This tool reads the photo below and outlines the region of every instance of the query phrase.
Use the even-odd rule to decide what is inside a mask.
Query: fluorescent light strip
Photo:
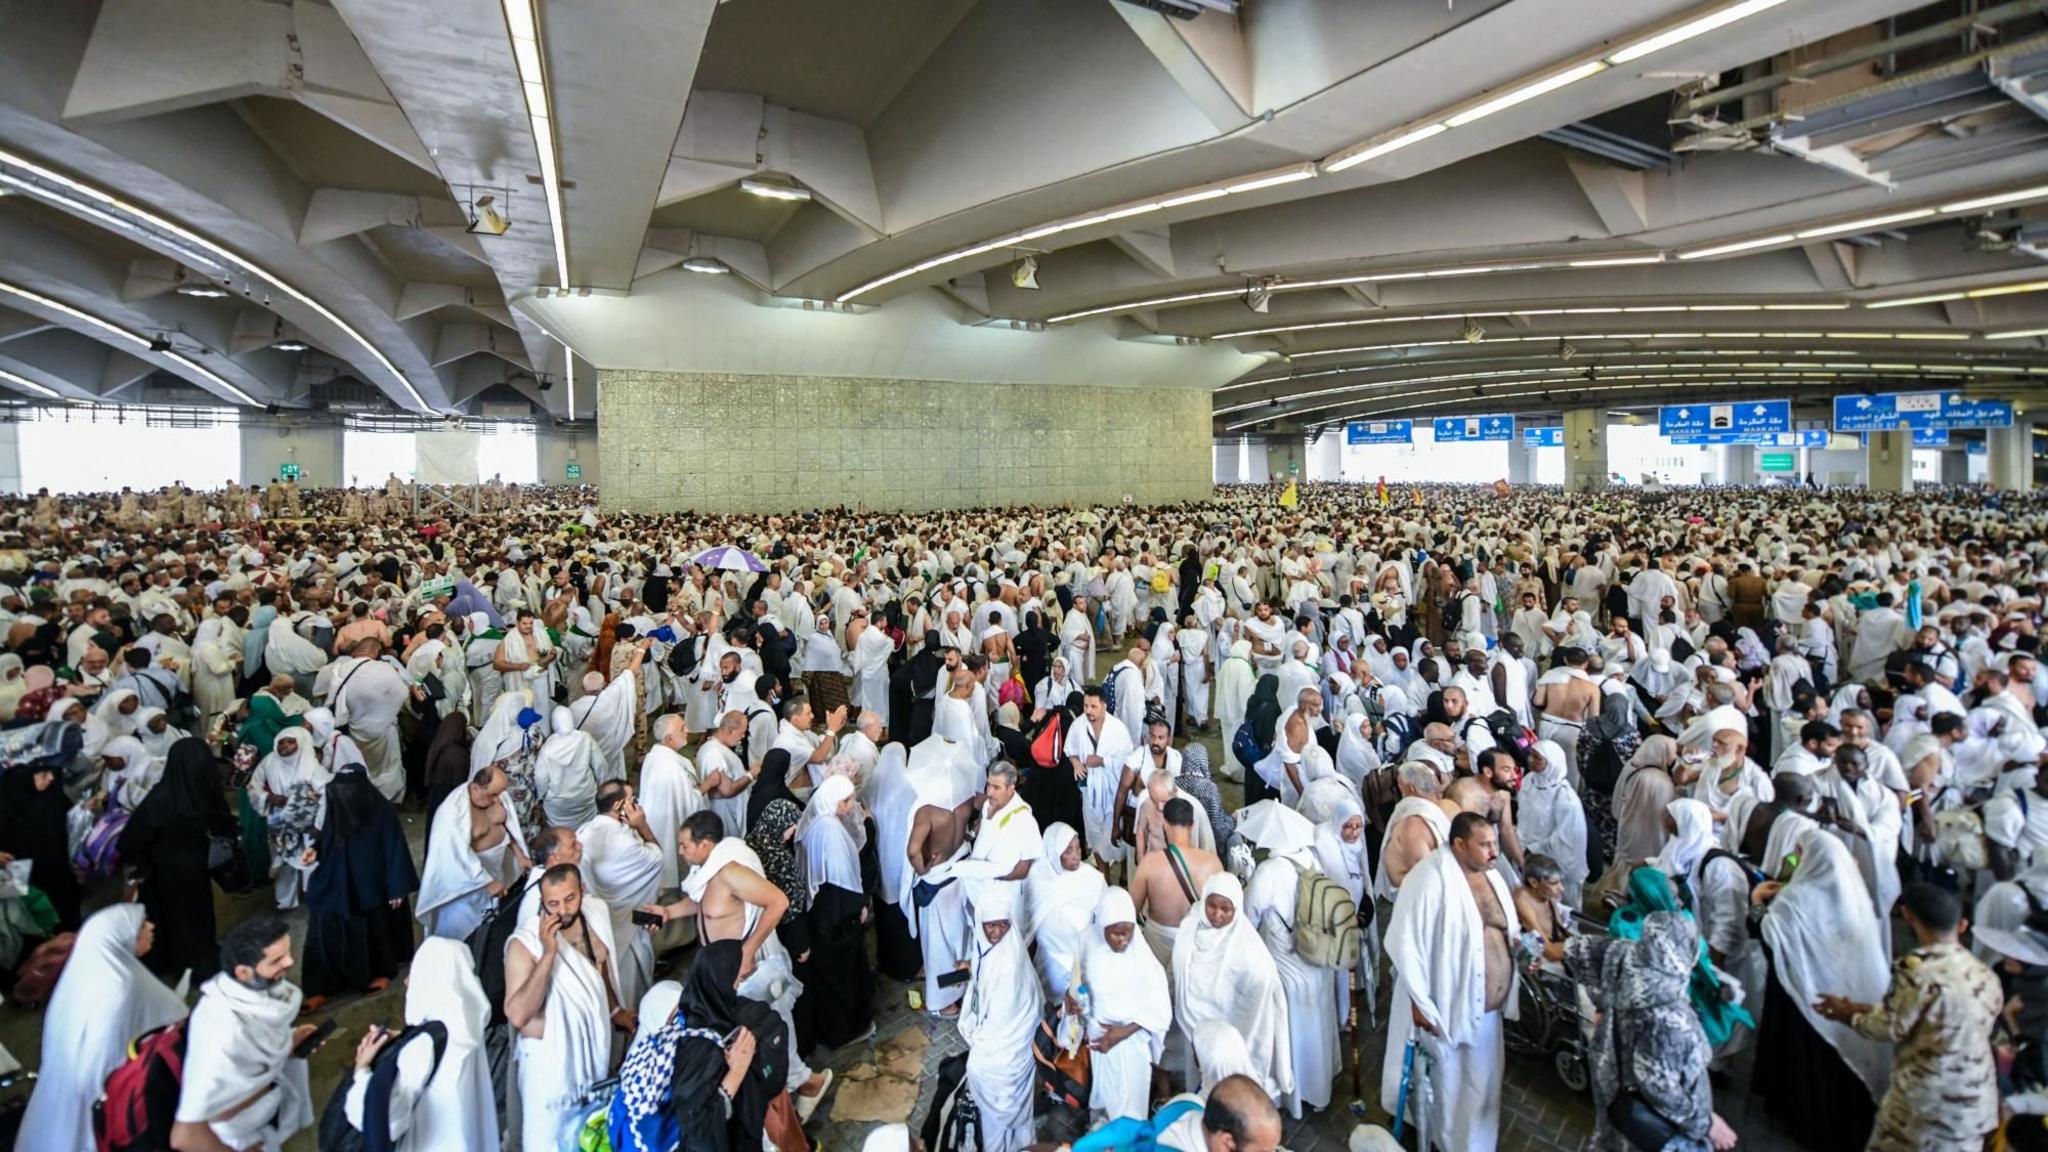
[[[501,0],[508,34],[534,139],[544,195],[550,214],[558,287],[566,290],[570,285],[559,171],[544,55],[531,0]]]
[[[41,384],[8,370],[0,369],[0,381],[5,381],[15,386],[50,399],[65,399],[61,394]]]
[[[1607,56],[1606,62],[1613,65],[1625,64],[1778,5],[1785,0],[1744,0],[1744,1],[1683,23],[1635,42]]]
[[[1583,268],[1614,267],[1657,264],[1665,262],[1662,253],[1657,255],[1599,258],[1573,260],[1568,262],[1568,267]]]
[[[60,185],[145,223],[151,228],[173,235],[245,274],[261,281],[313,311],[356,342],[402,385],[420,410],[432,410],[412,382],[368,338],[329,309],[287,282],[220,245],[147,210],[117,198],[91,185],[70,178],[11,152],[0,150],[0,162],[34,173],[37,177]],[[26,184],[15,182],[38,196],[47,196],[47,192]],[[52,197],[63,206],[61,197]],[[217,269],[221,266],[202,260]]]
[[[1215,333],[1203,338],[1221,340],[1289,332],[1326,330],[1334,328],[1451,320],[1497,318],[1568,314],[1625,314],[1676,312],[1723,312],[1777,310],[1844,310],[1848,304],[1825,303],[1809,305],[1718,304],[1605,307],[1573,309],[1528,309],[1446,312],[1406,316],[1379,316],[1321,321]]]
[[[1427,121],[1352,150],[1337,152],[1323,161],[1322,171],[1332,174],[1473,122],[1598,74],[1610,68],[1692,38],[1784,2],[1780,0],[1745,0],[1651,35],[1607,56],[1590,58],[1510,89],[1505,93],[1456,112],[1431,116]]]
[[[1988,333],[1987,339],[2001,340],[2006,339],[2022,339],[2048,336],[2048,328],[2036,328],[2030,329]]]
[[[1847,233],[1857,233],[1933,216],[1936,211],[1932,208],[1922,208],[1897,213],[1808,229],[1795,233],[1796,238],[1803,240]]]
[[[1214,200],[1314,178],[1318,170],[1312,161],[1235,178],[1154,199],[1150,199],[1041,225],[973,246],[946,253],[873,279],[835,298],[835,302],[843,304],[876,289],[905,278],[950,263],[1065,232],[1070,232],[1109,221],[1189,204]],[[1224,295],[1239,295],[1236,289]],[[1124,308],[1146,306],[1124,304]]]
[[[209,380],[245,405],[256,406],[259,402],[217,374],[177,352],[150,352],[151,341],[139,334],[62,302],[16,285],[0,282],[0,290],[45,308],[70,316],[139,348],[149,355],[155,355],[182,365],[193,373]]]
[[[1442,122],[1448,128],[1458,128],[1595,75],[1609,67],[1605,61],[1596,59],[1583,62],[1512,90],[1507,93],[1449,117]]]
[[[573,350],[566,343],[562,343],[565,356],[567,392],[567,418],[571,421],[575,420],[576,403],[574,357]]]
[[[1786,233],[1777,235],[1725,244],[1679,253],[1678,260],[1689,260],[1713,257],[1791,242],[1795,239],[1794,234]]]
[[[1938,209],[1943,213],[1967,213],[1987,208],[2006,205],[2034,199],[2048,198],[2048,184],[2029,188],[1965,200],[1943,205]]]
[[[1962,333],[1907,333],[1875,331],[1778,333],[1746,331],[1665,331],[1633,333],[1550,333],[1537,335],[1486,337],[1478,341],[1468,341],[1461,338],[1354,346],[1291,353],[1289,359],[1296,360],[1355,353],[1459,345],[1492,345],[1522,343],[1551,343],[1567,341],[1681,339],[1755,339],[1788,338],[1854,340],[1968,340],[1970,335]]]

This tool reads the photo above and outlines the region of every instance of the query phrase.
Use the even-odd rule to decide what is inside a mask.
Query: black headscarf
[[[738,940],[725,940],[702,946],[684,982],[677,1008],[688,1026],[677,1046],[671,1086],[672,1102],[683,1137],[682,1152],[749,1152],[760,1147],[768,1107],[784,1089],[790,1040],[780,1018],[766,1004],[740,997],[736,991],[742,951]],[[741,1025],[751,1030],[757,1042],[754,1057],[727,1112],[718,1088],[726,1073],[724,1050],[719,1040]]]
[[[746,825],[749,830],[759,824],[769,804],[778,799],[785,799],[802,807],[790,790],[787,780],[791,759],[790,752],[781,748],[771,748],[764,757],[761,775],[748,791]]]
[[[936,628],[925,631],[923,644],[918,653],[907,662],[913,692],[921,695],[935,685],[943,660],[940,635]]]
[[[1279,700],[1280,681],[1276,674],[1266,673],[1260,677],[1246,706],[1245,722],[1250,724],[1253,737],[1261,748],[1270,749],[1274,741],[1276,728],[1282,711]]]
[[[135,810],[130,824],[159,831],[180,827],[201,828],[224,834],[235,830],[234,819],[228,810],[223,787],[211,753],[203,741],[195,737],[186,737],[173,744],[168,754],[163,776]]]
[[[327,785],[325,822],[319,830],[315,845],[319,863],[308,883],[307,900],[312,908],[347,914],[369,912],[408,895],[418,888],[418,877],[394,806],[373,786],[361,765],[349,765],[335,775]]]

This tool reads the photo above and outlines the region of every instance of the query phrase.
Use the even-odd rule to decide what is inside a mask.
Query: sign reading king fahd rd
[[[1837,431],[1844,432],[2009,427],[2013,424],[2013,406],[2007,401],[1968,397],[1952,392],[1925,392],[1835,396],[1832,426]]]
[[[1781,399],[1728,404],[1698,404],[1661,406],[1659,413],[1659,432],[1676,443],[1687,444],[1736,443],[1742,438],[1764,433],[1787,432],[1791,430],[1790,401]]]

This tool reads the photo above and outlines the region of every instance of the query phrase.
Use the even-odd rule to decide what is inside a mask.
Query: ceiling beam
[[[1250,122],[1254,115],[1250,61],[1236,15],[1213,11],[1205,12],[1190,20],[1174,19],[1136,5],[1108,0],[1110,5],[1219,134],[1235,131]]]

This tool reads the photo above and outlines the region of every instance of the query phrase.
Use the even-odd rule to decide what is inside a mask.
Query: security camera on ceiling
[[[502,236],[510,229],[510,221],[498,206],[494,195],[487,194],[479,196],[474,202],[472,216],[467,232],[474,234]]]
[[[1013,265],[1011,271],[1011,281],[1016,288],[1026,290],[1039,290],[1037,279],[1038,262],[1034,255],[1026,255]]]

